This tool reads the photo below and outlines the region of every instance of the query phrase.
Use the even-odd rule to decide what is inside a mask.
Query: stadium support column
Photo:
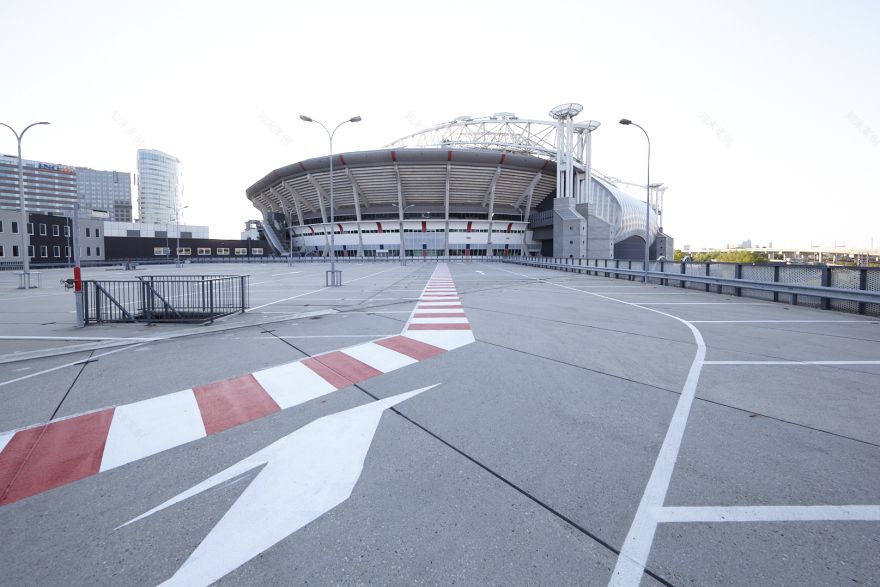
[[[573,120],[570,116],[565,119],[565,195],[568,199],[573,197],[573,186],[574,188],[573,175],[574,170],[573,167],[574,152],[573,145]]]
[[[451,163],[447,163],[445,190],[444,206],[445,210],[445,252],[444,256],[448,258],[449,256],[449,208],[450,186]],[[451,151],[448,156],[451,158]]]
[[[557,128],[556,135],[557,150],[556,157],[557,162],[556,177],[556,198],[564,197],[563,190],[563,173],[565,157],[564,144],[564,121],[561,119],[557,119],[556,124]]]
[[[496,184],[501,172],[501,168],[499,165],[492,179],[483,204],[485,207],[487,199],[489,204],[488,213],[488,222],[489,220],[487,246],[486,255],[490,257],[493,253],[493,244],[492,240],[493,230],[494,203],[495,189]]]
[[[525,236],[527,231],[526,228],[528,225],[530,214],[533,191],[538,182],[542,178],[542,174],[539,170],[526,189],[516,202],[515,207],[522,205],[523,201],[526,201],[524,210],[523,211],[523,218],[524,226],[522,227],[523,233],[521,255],[526,256],[525,245]]]
[[[361,224],[362,220],[359,196],[359,187],[352,174],[349,168],[346,167],[345,172],[350,181],[353,193],[353,199],[356,212],[356,222],[358,233],[358,246],[357,257],[364,257],[362,231]]]
[[[400,241],[400,253],[399,253],[401,262],[405,262],[404,226],[404,215],[406,207],[399,170],[395,161],[394,168],[396,177],[398,193],[398,201]]]

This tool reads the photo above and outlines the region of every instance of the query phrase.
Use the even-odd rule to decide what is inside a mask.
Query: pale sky
[[[210,226],[212,238],[237,237],[245,221],[260,216],[245,198],[245,189],[276,168],[329,152],[324,130],[299,120],[302,113],[331,125],[358,114],[364,122],[343,126],[334,140],[336,153],[376,148],[417,130],[412,119],[428,127],[464,114],[479,116],[507,110],[523,118],[548,119],[549,109],[563,102],[579,102],[585,109],[575,121],[594,119],[603,123],[593,136],[593,168],[632,183],[645,182],[646,142],[641,130],[616,123],[626,117],[647,129],[652,141],[651,181],[667,184],[664,227],[680,247],[725,247],[751,238],[754,244],[880,246],[880,42],[879,2],[680,1],[670,2],[301,2],[73,1],[3,0],[0,4],[0,120],[18,129],[43,119],[53,125],[29,130],[22,145],[25,159],[135,173],[137,148],[154,148],[181,158],[184,168],[186,223]],[[14,135],[0,126],[0,153],[16,154]],[[289,140],[279,140],[264,120],[283,129]]]

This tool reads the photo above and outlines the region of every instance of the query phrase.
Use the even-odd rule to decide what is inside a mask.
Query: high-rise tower
[[[176,211],[182,207],[183,180],[182,175],[182,164],[178,158],[160,151],[140,148],[137,153],[138,187],[138,202],[139,222],[144,223],[174,223],[176,219]]]

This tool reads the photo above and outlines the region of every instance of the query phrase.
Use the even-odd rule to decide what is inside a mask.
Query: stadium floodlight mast
[[[403,221],[405,218],[405,213],[408,208],[416,206],[412,204],[404,207],[401,211],[399,217],[400,242],[401,242],[400,260],[400,264],[404,266],[406,265],[405,251],[404,240],[404,234]],[[393,204],[392,202],[392,206],[399,208],[401,207],[397,204]]]
[[[649,248],[650,218],[650,191],[651,187],[650,178],[650,138],[644,128],[628,119],[623,118],[618,122],[622,125],[632,125],[641,129],[645,135],[648,143],[647,173],[646,192],[646,218],[645,241],[644,281],[644,283],[648,284]]]
[[[335,226],[334,203],[333,176],[333,137],[338,129],[344,124],[348,122],[359,122],[363,119],[359,116],[353,117],[342,122],[334,129],[332,133],[320,122],[304,115],[300,115],[300,119],[306,122],[315,122],[322,126],[328,135],[330,144],[330,209],[331,217],[330,221],[331,235],[331,262],[330,279],[327,285],[334,286],[341,286],[341,275],[337,275],[335,268],[335,258],[336,254],[335,247]]]
[[[23,260],[23,269],[22,284],[25,289],[30,289],[29,256],[28,256],[27,233],[27,216],[25,204],[23,174],[23,165],[21,151],[21,141],[26,131],[33,126],[42,125],[49,125],[49,122],[38,122],[28,126],[19,134],[10,126],[4,123],[0,123],[0,125],[7,127],[15,134],[18,146],[18,161],[19,191],[21,222],[20,231],[22,243],[21,252]]]

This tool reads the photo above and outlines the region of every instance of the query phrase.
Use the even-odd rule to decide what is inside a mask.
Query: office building
[[[182,165],[179,159],[171,155],[159,151],[147,149],[138,149],[137,154],[138,215],[140,223],[177,223],[176,212],[182,208],[183,183],[182,172]]]
[[[27,160],[23,160],[23,170],[25,205],[27,212],[50,213],[60,215],[71,212],[76,199],[77,187],[76,172],[74,167],[65,165]],[[18,178],[18,160],[16,156],[0,154],[0,210],[20,210]]]
[[[117,222],[132,222],[133,218],[131,192],[132,176],[128,173],[113,171],[100,171],[85,167],[75,167],[77,194],[81,196],[80,205],[86,209],[99,210],[108,212],[108,219]]]

